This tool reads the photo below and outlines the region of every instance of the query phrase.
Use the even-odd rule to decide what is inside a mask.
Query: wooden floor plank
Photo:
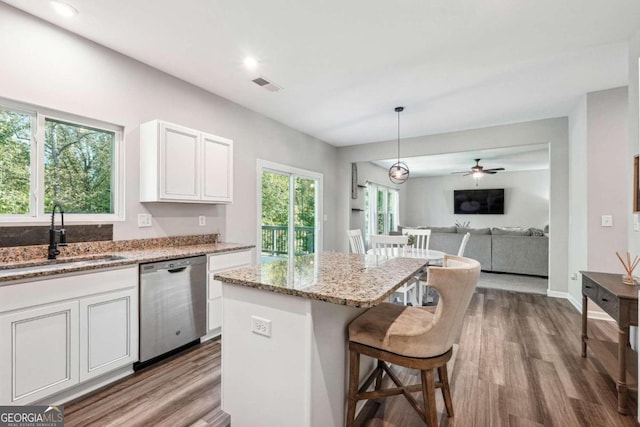
[[[615,385],[599,362],[590,355],[585,359],[580,356],[580,315],[567,301],[539,295],[478,288],[473,297],[450,364],[450,379],[455,417],[447,418],[440,392],[435,393],[440,426],[496,426],[500,427],[581,426],[635,427],[636,402],[630,401],[631,416],[622,416],[617,411],[617,397]],[[66,427],[83,426],[224,426],[232,425],[232,420],[220,408],[220,365],[221,341],[210,341],[150,367],[92,394],[65,405],[65,423]],[[402,395],[367,403],[356,423],[360,427],[416,427],[424,424]],[[615,323],[590,320],[590,337],[615,340],[617,336]],[[416,382],[418,377],[413,370],[395,369],[403,381]],[[423,402],[418,392],[415,398]]]

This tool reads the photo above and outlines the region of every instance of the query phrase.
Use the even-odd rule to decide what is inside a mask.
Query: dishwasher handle
[[[171,269],[166,270],[170,273],[176,273],[181,272],[187,269],[186,265],[185,267],[176,268],[172,269]]]

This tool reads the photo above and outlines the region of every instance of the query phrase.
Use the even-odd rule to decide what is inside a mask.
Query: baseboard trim
[[[549,289],[547,289],[547,296],[550,297],[557,298],[570,299],[570,294],[566,292],[553,291]]]

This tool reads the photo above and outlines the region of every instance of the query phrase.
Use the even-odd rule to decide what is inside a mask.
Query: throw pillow
[[[489,228],[466,228],[458,227],[457,229],[457,233],[460,234],[466,234],[467,232],[473,235],[473,234],[480,235],[490,235],[491,233],[491,229]]]
[[[529,228],[524,229],[519,227],[494,227],[490,230],[492,235],[500,235],[523,236],[530,236],[533,234]]]
[[[539,236],[544,236],[544,232],[542,229],[534,228],[530,228],[531,234],[532,236],[536,236],[541,237]]]

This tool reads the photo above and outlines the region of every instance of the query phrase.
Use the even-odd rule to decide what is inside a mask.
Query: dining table
[[[412,258],[427,259],[430,265],[441,264],[444,260],[446,253],[438,250],[416,248],[405,246],[404,247],[382,248],[378,248],[377,251],[372,248],[367,251],[367,255],[376,255],[384,257],[401,257]],[[422,305],[423,298],[422,289],[419,279],[422,273],[416,276],[416,289],[413,302],[416,306]],[[424,273],[427,267],[425,267]]]

